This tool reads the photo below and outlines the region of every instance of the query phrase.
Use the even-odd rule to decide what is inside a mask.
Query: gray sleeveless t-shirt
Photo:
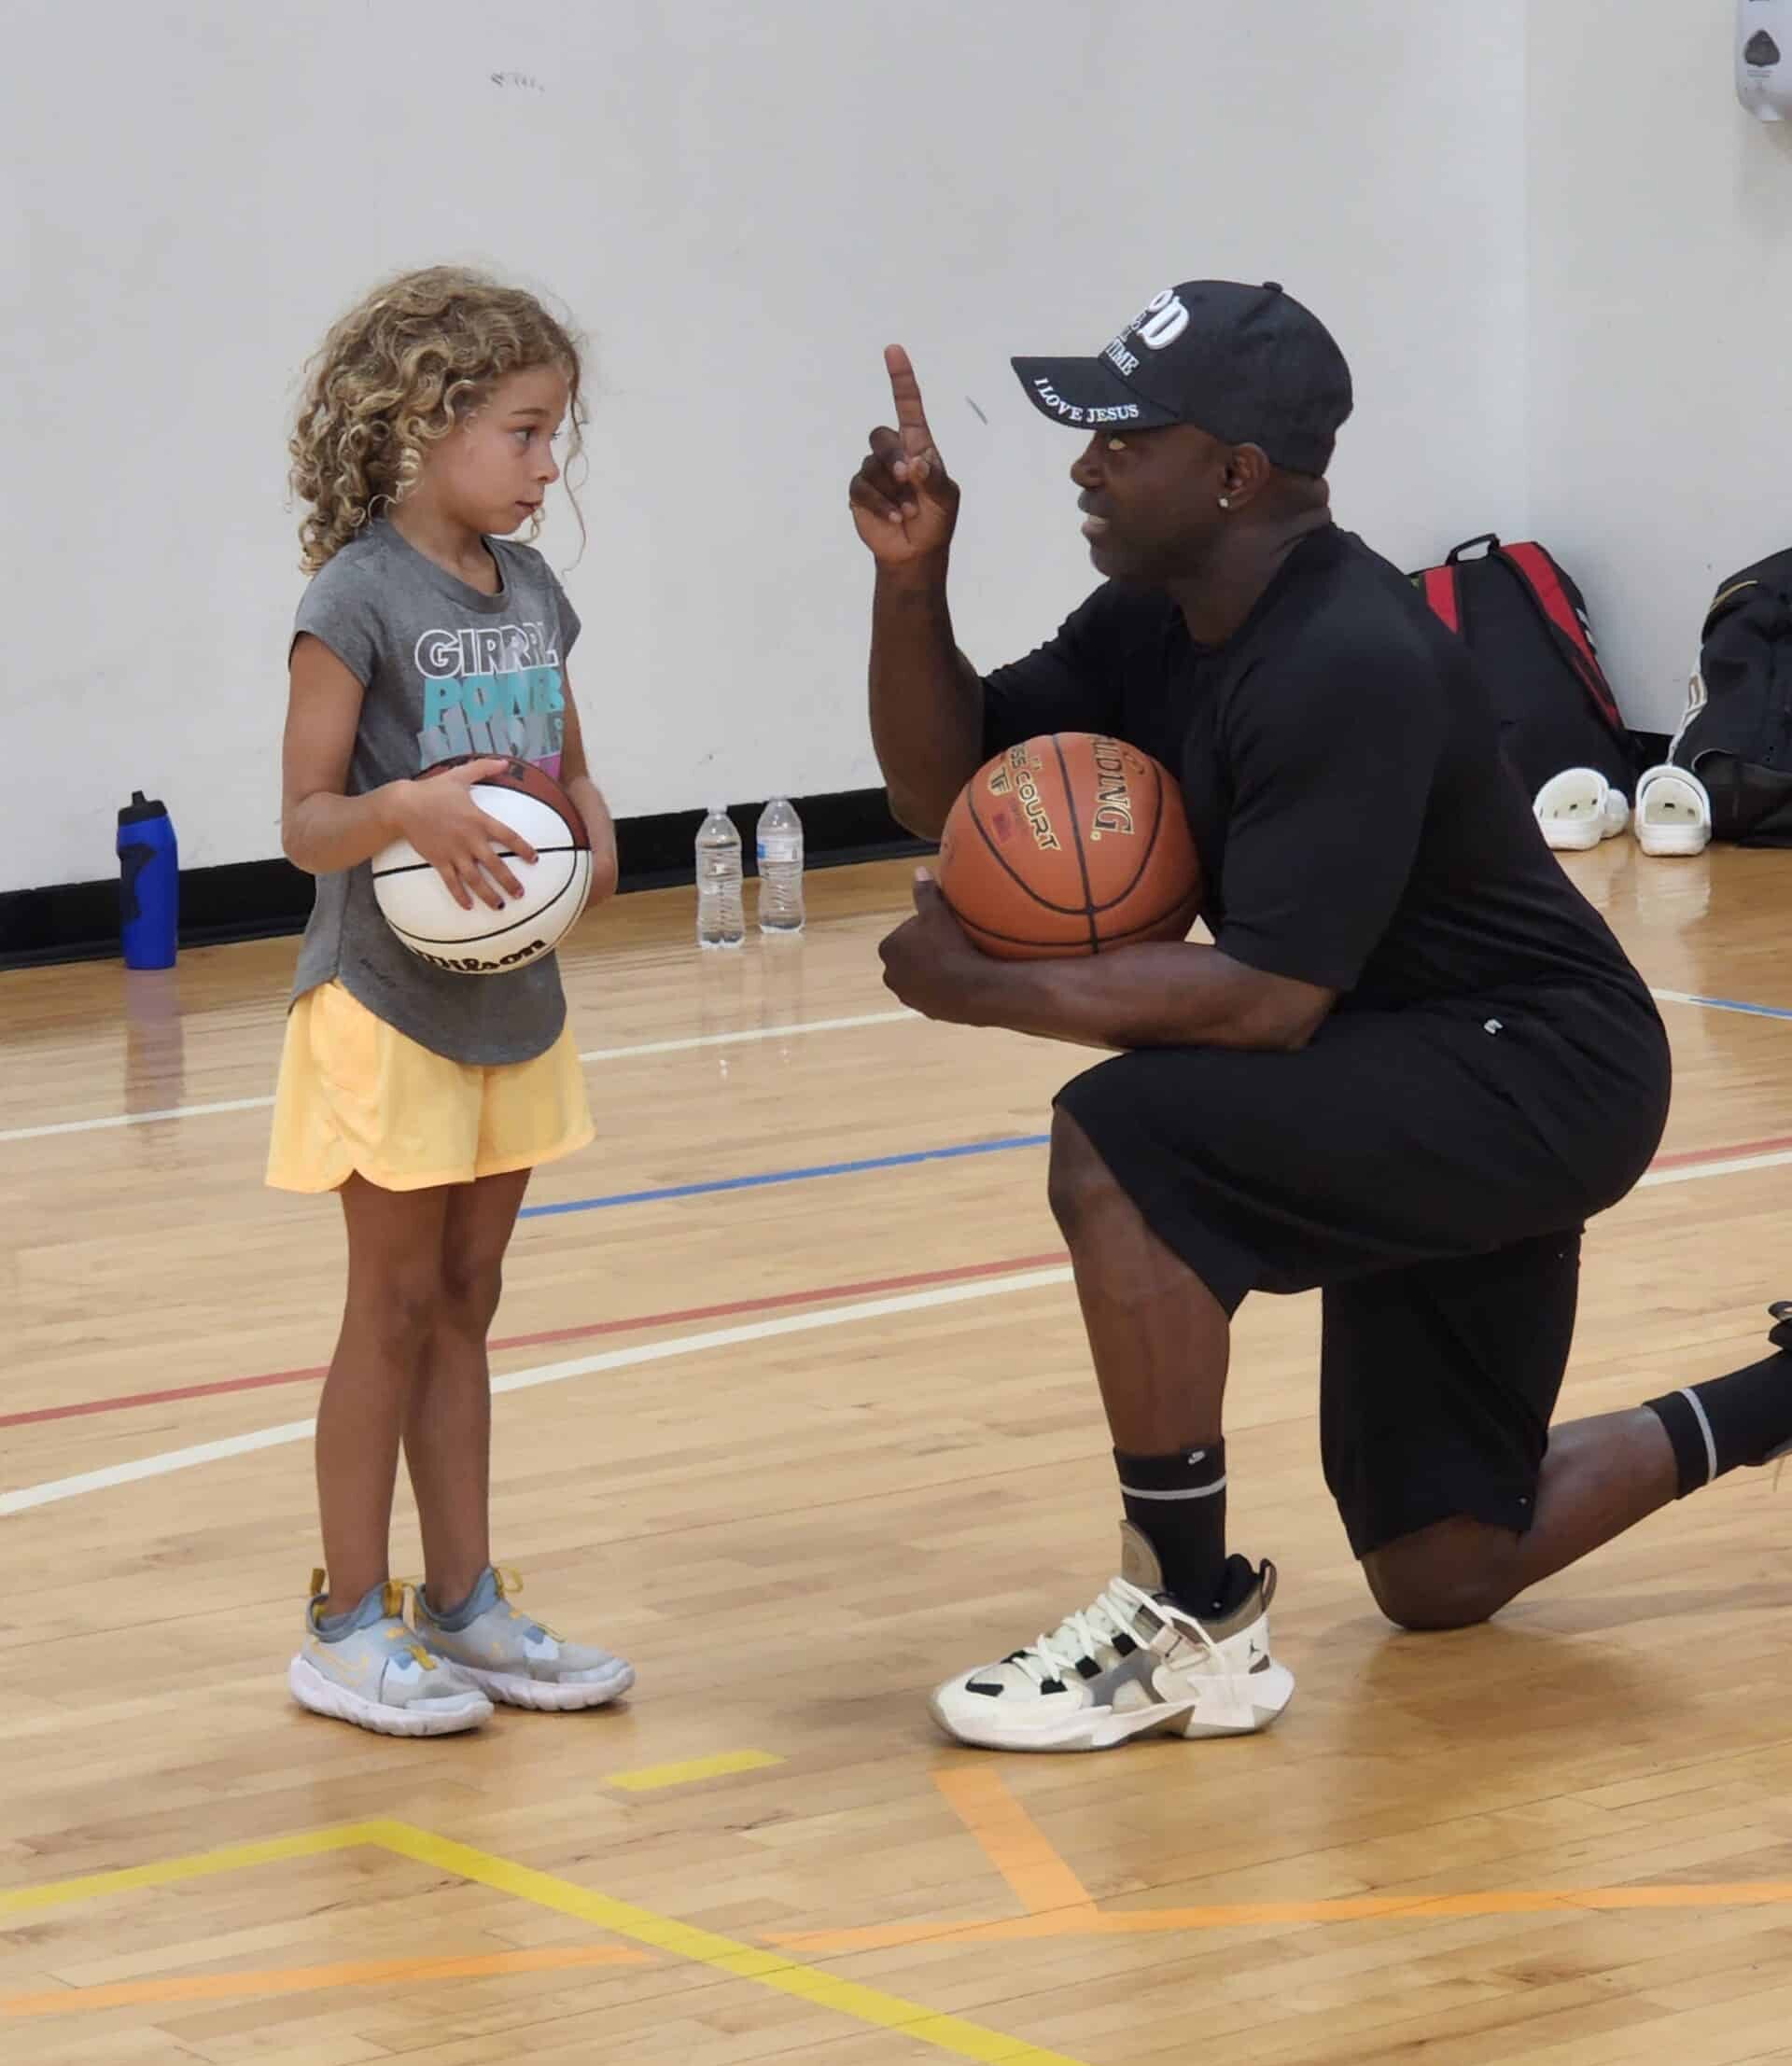
[[[319,638],[362,684],[365,692],[345,793],[363,794],[460,754],[492,754],[523,759],[558,777],[567,699],[565,663],[580,621],[541,555],[530,547],[487,539],[502,582],[495,596],[469,587],[422,555],[382,520],[342,550],[310,582],[297,611],[295,632]],[[466,1064],[490,1067],[530,1060],[551,1047],[566,1022],[565,1001],[554,956],[495,976],[456,975],[432,968],[400,944],[377,910],[369,863],[316,878],[315,906],[299,954],[292,998],[334,979],[375,1015],[437,1054]]]

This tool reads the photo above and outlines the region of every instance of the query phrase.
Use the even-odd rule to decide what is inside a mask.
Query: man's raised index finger
[[[918,450],[932,442],[918,385],[909,356],[899,343],[886,347],[885,359],[890,381],[898,427],[905,434],[917,430],[922,434],[920,445],[912,445],[908,437],[904,435],[904,445]]]

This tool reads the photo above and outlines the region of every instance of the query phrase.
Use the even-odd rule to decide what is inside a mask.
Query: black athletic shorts
[[[1199,1276],[1229,1314],[1250,1291],[1324,1291],[1320,1419],[1324,1473],[1357,1556],[1435,1521],[1459,1515],[1525,1530],[1573,1333],[1582,1222],[1625,1195],[1647,1166],[1665,1122],[1670,1077],[1666,1046],[1639,1024],[1637,1043],[1609,1070],[1553,1024],[1510,1009],[1453,1006],[1389,1012],[1338,1012],[1295,1054],[1193,1048],[1132,1051],[1070,1082],[1057,1097],[1160,1239]]]

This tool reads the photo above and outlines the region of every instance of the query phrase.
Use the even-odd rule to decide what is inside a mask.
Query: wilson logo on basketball
[[[527,946],[496,958],[463,957],[454,958],[427,953],[413,947],[412,951],[430,965],[450,972],[478,973],[511,968],[529,961],[546,951],[547,942],[538,939]]]
[[[1092,747],[1091,759],[1097,778],[1097,801],[1091,822],[1090,840],[1098,842],[1107,833],[1131,837],[1136,828],[1122,751],[1115,742],[1098,738]]]

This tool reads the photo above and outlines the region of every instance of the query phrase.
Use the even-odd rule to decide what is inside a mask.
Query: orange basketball
[[[975,945],[993,956],[1009,959],[1074,957],[1149,941],[1183,939],[1197,914],[1200,869],[1176,782],[1155,760],[1130,746],[1104,736],[1066,733],[1034,738],[992,759],[967,784],[949,814],[942,839],[938,879],[945,897]]]

